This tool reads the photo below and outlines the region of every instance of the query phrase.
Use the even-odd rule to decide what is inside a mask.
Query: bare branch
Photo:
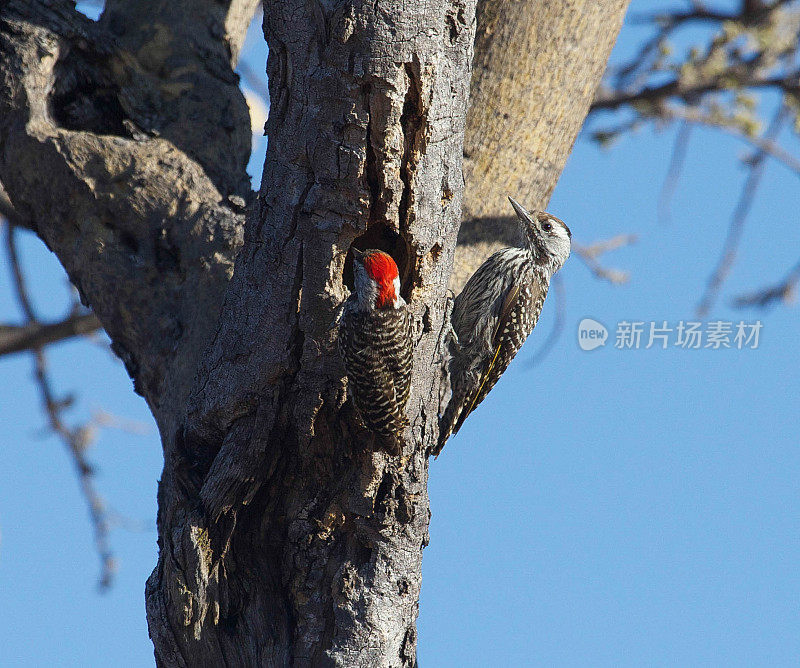
[[[659,196],[658,209],[659,220],[663,224],[668,223],[671,215],[670,207],[686,157],[691,130],[691,126],[684,121],[678,130],[673,148],[667,173]]]
[[[596,277],[618,285],[626,283],[629,279],[628,272],[616,269],[603,267],[597,258],[606,253],[633,244],[637,241],[636,235],[618,235],[610,239],[601,241],[588,246],[583,246],[573,243],[572,247],[573,251],[584,263]]]
[[[800,160],[775,141],[763,136],[750,135],[739,127],[733,124],[726,123],[715,117],[696,108],[684,107],[670,107],[663,115],[664,120],[680,119],[687,123],[712,127],[731,135],[755,148],[771,157],[789,169],[800,175]]]
[[[744,0],[741,12],[726,12],[709,9],[701,2],[691,2],[692,9],[682,12],[635,13],[630,17],[630,21],[635,24],[644,24],[655,23],[659,25],[677,25],[690,22],[710,22],[721,23],[725,21],[733,21],[747,19],[751,21],[760,21],[763,16],[776,9],[793,1],[794,0],[776,0],[771,3],[765,3],[758,0]]]
[[[753,73],[757,71],[754,62],[744,62],[735,70],[726,71],[712,78],[690,83],[685,83],[677,79],[661,85],[643,88],[632,92],[614,92],[604,91],[597,96],[592,105],[591,111],[612,110],[645,102],[654,105],[672,98],[679,98],[687,102],[705,93],[724,90],[728,85],[725,81],[735,77],[739,86],[749,88],[777,88],[790,92],[797,90],[800,77],[800,71],[795,70],[786,75],[761,77]]]
[[[108,519],[109,526],[122,529],[129,532],[136,533],[150,533],[155,532],[157,528],[154,521],[132,518],[120,513],[113,509],[108,509],[106,514]]]
[[[680,99],[688,105],[698,107],[706,95],[722,92],[737,92],[745,89],[774,88],[790,93],[796,93],[800,78],[796,63],[783,57],[795,54],[799,27],[797,11],[784,9],[788,2],[779,1],[772,3],[744,3],[739,12],[718,12],[697,4],[685,12],[675,11],[641,16],[638,21],[654,26],[654,34],[626,64],[609,70],[592,106],[592,111],[617,109],[630,106],[640,116],[660,118],[665,104],[670,99]],[[675,31],[693,21],[711,22],[715,26],[706,44],[692,49],[686,57],[678,60],[670,59],[672,49],[669,40]]]
[[[637,240],[637,236],[632,234],[622,235],[618,235],[609,239],[596,242],[588,246],[580,246],[580,252],[587,258],[595,259],[606,253],[631,245],[635,244]]]
[[[50,429],[59,436],[69,452],[79,479],[80,486],[88,507],[93,528],[95,543],[101,562],[100,587],[104,589],[110,586],[116,566],[108,541],[109,526],[103,502],[94,485],[93,470],[86,457],[86,451],[93,438],[93,431],[90,424],[71,428],[64,422],[61,416],[66,404],[63,400],[56,399],[47,371],[47,360],[41,346],[34,346],[32,350],[35,362],[34,371],[37,384]],[[5,242],[13,278],[15,293],[28,325],[35,326],[39,324],[30,299],[21,267],[15,241],[15,226],[7,223]]]
[[[72,428],[65,424],[61,418],[62,404],[54,395],[47,373],[47,363],[43,350],[36,350],[34,354],[35,360],[35,375],[44,407],[48,417],[50,428],[58,434],[70,453],[81,487],[82,492],[87,504],[93,529],[96,548],[101,562],[101,572],[98,585],[104,590],[111,585],[116,568],[116,562],[109,544],[109,523],[104,504],[94,485],[94,470],[87,460],[85,452],[93,439],[93,430],[90,424]]]
[[[98,409],[94,411],[92,419],[93,423],[99,427],[114,429],[130,434],[142,436],[151,434],[153,431],[149,424],[144,422],[122,418],[107,411]]]
[[[722,11],[709,8],[702,2],[690,2],[685,10],[670,10],[638,17],[639,21],[652,25],[654,32],[631,60],[616,68],[610,68],[592,106],[593,112],[625,109],[624,119],[615,126],[596,129],[591,135],[599,144],[606,144],[648,122],[661,126],[677,121],[681,123],[658,204],[659,220],[666,221],[669,216],[669,207],[685,157],[690,125],[712,127],[735,137],[752,148],[754,153],[745,159],[749,172],[730,224],[723,251],[698,306],[698,314],[708,313],[733,264],[744,224],[763,173],[765,159],[770,157],[800,176],[800,159],[776,141],[781,126],[793,115],[797,131],[800,106],[800,70],[798,66],[797,45],[800,34],[800,6],[788,0],[741,0],[733,9]],[[670,40],[681,27],[703,21],[711,26],[702,42],[675,58]],[[764,135],[760,134],[759,103],[754,91],[769,89],[783,96],[781,108]],[[739,299],[740,304],[774,300],[791,292],[793,280]]]
[[[749,173],[742,190],[731,220],[721,256],[709,280],[705,291],[696,309],[698,317],[703,317],[709,312],[716,300],[722,285],[729,274],[735,261],[738,247],[747,217],[753,202],[755,194],[764,172],[765,159],[768,154],[761,149],[748,164]],[[782,104],[774,117],[765,135],[768,141],[774,141],[789,116],[789,110]]]
[[[779,303],[788,304],[793,303],[796,299],[797,286],[800,281],[800,262],[798,262],[789,272],[783,280],[775,285],[766,287],[751,293],[740,296],[734,299],[732,305],[736,308],[756,307],[761,308],[765,308]]]
[[[665,12],[653,13],[633,13],[629,19],[632,24],[639,25],[644,25],[653,24],[674,27],[683,24],[693,22],[706,22],[721,23],[725,21],[730,21],[739,20],[743,15],[735,12],[724,12],[711,10],[701,6],[697,6],[690,11],[666,13]]]
[[[103,328],[93,313],[72,314],[60,322],[46,324],[35,322],[24,325],[8,325],[0,324],[0,357],[11,354],[39,349],[51,344],[59,342],[67,339],[92,333]]]

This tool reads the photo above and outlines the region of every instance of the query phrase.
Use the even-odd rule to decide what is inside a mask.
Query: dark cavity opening
[[[99,59],[91,54],[73,49],[58,61],[54,69],[55,81],[49,102],[51,116],[59,126],[69,130],[90,132],[102,135],[131,136],[124,124],[125,113],[119,101],[119,89],[110,76],[102,72],[104,68]]]

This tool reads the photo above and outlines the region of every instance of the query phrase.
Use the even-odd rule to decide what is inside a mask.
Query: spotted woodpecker
[[[571,232],[564,222],[543,211],[528,212],[513,199],[509,197],[523,232],[523,246],[502,249],[487,259],[470,278],[454,303],[451,322],[454,336],[450,359],[451,396],[440,422],[439,441],[431,453],[438,455],[448,438],[459,430],[467,416],[480,404],[509,365],[537,323],[552,277],[564,264],[570,254]]]
[[[397,265],[391,256],[379,250],[367,250],[362,252],[353,247],[355,290],[345,303],[339,323],[338,345],[347,373],[349,390],[355,405],[368,428],[377,435],[382,446],[391,452],[399,452],[400,443],[399,438],[408,423],[404,410],[409,395],[412,366],[412,325],[405,301],[400,295],[400,283]]]

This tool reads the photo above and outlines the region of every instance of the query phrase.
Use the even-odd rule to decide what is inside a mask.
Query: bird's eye
[[[551,223],[547,222],[543,222],[541,226],[544,231],[551,231],[552,227]]]

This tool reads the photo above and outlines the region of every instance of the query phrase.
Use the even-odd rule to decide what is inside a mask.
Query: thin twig
[[[773,158],[800,176],[800,160],[773,140],[765,136],[751,136],[738,127],[720,122],[709,115],[697,109],[684,107],[670,107],[659,120],[674,120],[679,119],[686,123],[701,125],[712,127],[731,135]]]
[[[629,274],[624,271],[602,266],[597,258],[604,254],[620,248],[634,244],[637,239],[636,235],[618,235],[610,239],[598,242],[588,246],[583,246],[573,243],[572,250],[583,262],[596,277],[618,285],[626,283],[629,279]]]
[[[644,25],[652,23],[659,25],[677,26],[691,22],[707,22],[722,23],[728,21],[743,20],[744,14],[733,12],[721,12],[710,10],[703,8],[698,8],[690,11],[670,13],[640,13],[634,14],[628,19],[631,24],[638,25]],[[773,7],[765,8],[763,13],[771,11]]]
[[[679,128],[675,140],[667,173],[660,192],[658,203],[658,216],[660,223],[664,225],[669,223],[671,216],[671,205],[683,167],[687,153],[688,145],[691,133],[691,126],[684,121]]]
[[[621,234],[608,239],[595,242],[588,246],[576,246],[585,257],[589,257],[595,259],[602,255],[627,246],[634,245],[638,239],[636,234]]]
[[[101,409],[98,409],[93,412],[93,417],[92,422],[99,427],[118,430],[129,434],[142,436],[152,434],[153,430],[149,424],[141,421],[128,419],[120,417]]]
[[[60,418],[66,403],[56,398],[48,376],[46,357],[41,346],[33,346],[32,351],[34,358],[34,372],[43,405],[47,416],[50,429],[59,436],[70,454],[79,479],[83,495],[87,503],[93,528],[95,543],[101,562],[101,572],[99,583],[102,590],[110,586],[116,566],[108,541],[109,527],[107,517],[102,499],[94,487],[93,470],[86,457],[86,451],[92,439],[92,428],[88,425],[71,428]],[[30,299],[19,259],[15,237],[16,227],[9,222],[6,226],[6,248],[11,268],[16,297],[28,326],[41,326]]]
[[[776,285],[763,288],[755,292],[739,296],[733,300],[732,305],[736,308],[756,307],[763,308],[779,303],[791,303],[795,300],[798,283],[800,283],[800,262],[798,262],[789,272],[783,280]]]
[[[759,150],[748,164],[749,173],[745,182],[731,220],[721,255],[696,310],[698,317],[703,317],[709,313],[717,298],[722,285],[727,278],[734,264],[747,216],[750,210],[759,184],[763,176],[767,153],[763,150]],[[791,113],[785,105],[781,105],[772,120],[765,136],[770,141],[774,141]]]
[[[0,356],[40,349],[47,345],[65,340],[73,337],[87,335],[100,329],[101,325],[93,313],[78,313],[69,316],[60,322],[52,323],[30,323],[23,325],[10,325],[0,324]]]
[[[133,533],[154,533],[158,530],[155,522],[151,520],[132,518],[121,513],[112,508],[107,508],[106,513],[109,525]]]
[[[69,451],[88,507],[93,529],[95,544],[101,563],[101,571],[99,585],[101,589],[107,589],[111,584],[116,568],[116,562],[110,548],[108,537],[109,525],[103,501],[95,488],[93,479],[94,471],[86,457],[85,452],[92,439],[92,429],[88,426],[70,428],[61,419],[61,404],[55,397],[48,379],[45,353],[37,349],[34,353],[35,361],[35,374],[51,429],[59,435]]]
[[[620,89],[633,83],[630,79],[636,72],[644,69],[647,62],[652,61],[653,55],[674,29],[677,25],[670,25],[664,27],[642,45],[636,55],[626,64],[610,72],[610,76],[613,76],[616,84],[615,88]]]

